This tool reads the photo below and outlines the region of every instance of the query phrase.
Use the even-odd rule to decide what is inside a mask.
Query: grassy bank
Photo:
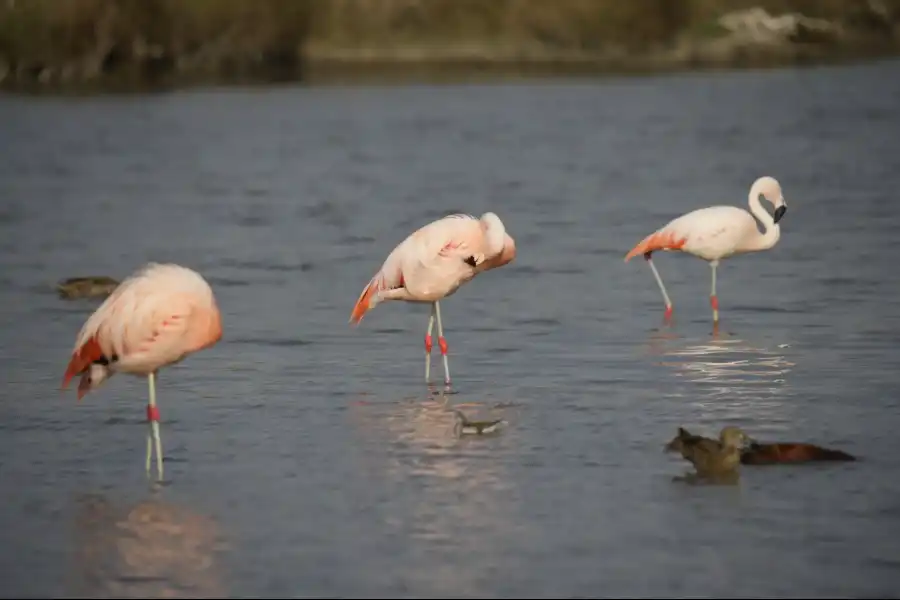
[[[6,88],[139,87],[194,81],[228,82],[249,80],[300,79],[340,73],[419,70],[452,65],[462,72],[472,69],[622,71],[709,65],[767,64],[895,52],[900,45],[895,34],[900,13],[900,0],[267,0],[0,0],[0,85]],[[725,31],[716,19],[727,12],[759,6],[773,15],[792,12],[823,19],[839,28],[840,34],[811,39],[753,40]]]

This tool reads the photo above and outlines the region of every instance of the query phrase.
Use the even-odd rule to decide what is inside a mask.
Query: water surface
[[[231,89],[83,99],[0,97],[0,318],[3,395],[0,404],[0,592],[3,596],[184,597],[897,597],[900,580],[900,478],[897,356],[900,314],[893,248],[900,223],[899,62],[867,66],[492,85]],[[213,285],[225,320],[222,343],[161,373],[158,388],[168,485],[150,490],[143,473],[145,381],[120,375],[80,403],[57,390],[75,335],[97,302],[63,302],[51,290],[56,280],[89,273],[124,277],[147,260],[178,262],[201,271]],[[517,261],[478,278],[442,305],[458,404],[469,414],[499,415],[509,423],[498,436],[454,439],[451,420],[423,383],[426,306],[380,305],[355,329],[346,324],[353,301],[395,244],[417,227],[450,212],[498,212],[517,241]],[[779,245],[770,251],[725,261],[719,271],[721,333],[711,336],[708,266],[691,256],[661,255],[657,262],[675,303],[675,323],[663,328],[661,297],[644,261],[622,262],[625,253],[645,235],[681,213],[709,204],[745,205],[749,185],[762,173],[779,178],[789,207]],[[671,481],[686,465],[661,450],[679,425],[709,435],[736,423],[761,440],[813,441],[862,456],[860,463],[746,469],[739,487],[690,487]]]

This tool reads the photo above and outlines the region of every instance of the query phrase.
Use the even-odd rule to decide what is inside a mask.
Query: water
[[[900,322],[895,253],[900,179],[900,62],[851,67],[496,85],[226,89],[105,98],[0,98],[0,332],[4,391],[0,405],[0,592],[3,596],[186,597],[900,597],[900,478],[897,356]],[[51,289],[58,279],[91,273],[123,277],[147,260],[178,262],[200,270],[214,286],[225,320],[221,344],[161,373],[158,387],[168,484],[153,490],[143,475],[146,383],[121,375],[80,403],[57,390],[75,335],[96,301],[62,302]],[[499,213],[518,244],[517,261],[476,279],[442,305],[459,405],[469,414],[499,415],[509,423],[497,436],[456,439],[450,435],[452,422],[421,381],[427,306],[380,305],[355,329],[346,324],[355,297],[395,244],[423,223],[455,210]],[[714,203],[745,206],[748,187],[762,173],[780,178],[789,208],[775,249],[725,261],[720,269],[721,332],[711,336],[708,266],[688,256],[661,255],[657,263],[675,301],[675,324],[663,328],[661,295],[643,261],[621,261],[637,240],[682,212]],[[672,481],[687,465],[661,449],[679,425],[710,435],[731,422],[762,440],[809,441],[855,453],[861,462],[793,467],[747,467],[738,487],[689,486]]]

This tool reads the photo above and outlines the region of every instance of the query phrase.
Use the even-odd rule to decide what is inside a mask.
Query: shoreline
[[[246,39],[210,32],[189,42],[171,35],[158,43],[147,42],[146,26],[124,32],[110,25],[96,26],[94,35],[79,46],[63,46],[42,51],[43,46],[26,45],[22,32],[7,29],[7,44],[12,31],[18,38],[17,52],[0,43],[0,93],[49,96],[163,92],[187,88],[285,84],[316,85],[349,84],[451,83],[623,76],[821,66],[864,62],[900,56],[900,20],[891,14],[872,13],[865,25],[788,13],[774,16],[759,7],[731,12],[678,29],[670,36],[649,37],[639,44],[627,37],[564,43],[533,31],[528,36],[398,37],[376,39],[330,37],[311,32],[308,18],[303,16],[304,32],[291,23],[282,37],[268,30],[268,37]],[[123,16],[109,7],[104,14],[110,24]],[[49,34],[42,29],[37,29],[40,38]]]
[[[568,78],[598,79],[692,73],[737,72],[752,70],[770,70],[864,64],[900,57],[900,47],[864,47],[826,51],[813,47],[787,51],[775,49],[755,49],[722,59],[700,53],[686,58],[677,58],[663,53],[634,56],[623,58],[604,56],[549,56],[538,59],[482,59],[454,56],[408,59],[383,56],[364,59],[340,58],[333,56],[311,57],[301,64],[291,67],[266,66],[229,73],[211,71],[171,72],[149,76],[132,72],[115,73],[93,81],[43,82],[31,80],[0,83],[0,95],[51,97],[163,93],[201,88],[250,87],[297,85],[314,87],[336,85],[389,85],[499,83],[514,81],[549,81]]]

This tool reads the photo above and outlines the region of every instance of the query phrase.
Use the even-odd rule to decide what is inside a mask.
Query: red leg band
[[[439,344],[441,352],[442,355],[446,355],[448,352],[448,345],[444,337],[440,336],[442,337],[439,337]]]
[[[710,298],[711,302],[711,306],[714,310],[718,310],[719,306],[717,296],[711,296]]]
[[[433,346],[432,340],[432,336],[430,334],[425,336],[425,347],[426,353],[430,354]]]
[[[158,422],[160,419],[160,415],[158,407],[155,405],[151,405],[147,404],[147,417],[148,421],[152,422],[154,421]]]

